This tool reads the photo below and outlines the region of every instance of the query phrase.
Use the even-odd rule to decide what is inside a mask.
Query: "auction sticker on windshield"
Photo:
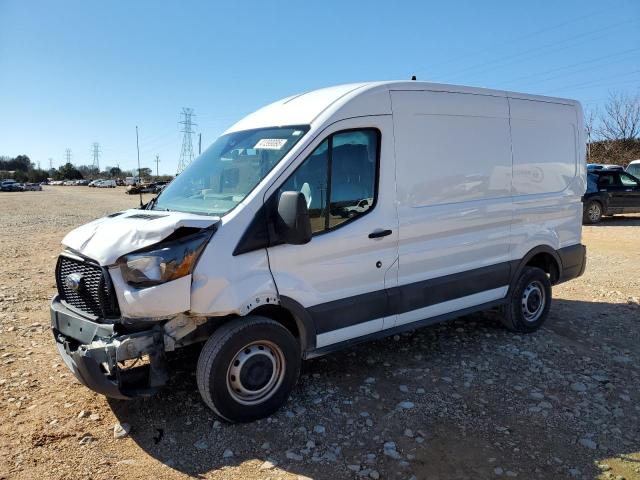
[[[280,150],[286,143],[288,139],[275,139],[265,138],[260,140],[259,140],[253,148],[256,149],[261,149]]]

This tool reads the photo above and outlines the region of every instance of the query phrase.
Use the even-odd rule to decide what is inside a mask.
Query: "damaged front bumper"
[[[108,397],[126,399],[153,394],[166,383],[167,377],[165,365],[163,331],[159,325],[135,333],[117,334],[114,323],[100,323],[80,315],[66,306],[55,296],[52,301],[50,310],[52,331],[59,352],[64,362],[80,382],[89,388]],[[142,365],[137,365],[136,360],[141,361]]]

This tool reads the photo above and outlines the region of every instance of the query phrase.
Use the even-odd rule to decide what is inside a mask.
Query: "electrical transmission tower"
[[[71,163],[72,153],[71,149],[67,148],[65,151],[66,164],[67,163]]]
[[[92,167],[96,168],[99,172],[100,170],[99,161],[101,153],[100,144],[96,142],[95,141],[92,145],[92,149],[93,161]]]
[[[192,108],[183,108],[181,114],[184,118],[178,123],[182,125],[181,133],[183,132],[182,146],[177,170],[177,174],[179,174],[193,161],[194,157],[193,146],[192,141],[193,127],[198,125],[192,122],[192,117],[195,116]]]
[[[160,161],[159,154],[156,154],[155,160],[156,166],[156,177],[159,177],[159,163]]]

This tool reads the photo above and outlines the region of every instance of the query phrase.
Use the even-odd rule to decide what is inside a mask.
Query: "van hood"
[[[101,265],[106,266],[114,264],[118,258],[125,254],[157,243],[169,236],[180,227],[206,228],[219,223],[221,218],[180,212],[156,211],[132,209],[115,213],[83,225],[69,232],[62,240],[63,246],[94,260]]]

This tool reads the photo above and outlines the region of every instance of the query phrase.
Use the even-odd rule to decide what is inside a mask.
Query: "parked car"
[[[87,185],[90,187],[97,187],[99,183],[100,183],[104,180],[102,179],[96,179],[92,181]]]
[[[636,178],[640,178],[640,159],[638,160],[634,160],[629,163],[626,168],[625,171],[630,174],[636,177]]]
[[[354,206],[352,201],[342,205],[338,204],[332,210],[331,215],[337,215],[343,218],[350,218],[355,216],[360,213],[363,213],[371,207],[374,198],[367,198],[358,201]]]
[[[24,186],[24,190],[27,191],[42,191],[42,187],[40,184],[36,183],[26,183]]]
[[[0,184],[0,191],[14,191],[14,187],[17,183],[19,183],[14,180],[10,179],[6,180],[3,180]]]
[[[627,172],[615,170],[601,170],[588,172],[587,189],[583,199],[583,223],[592,224],[600,222],[603,216],[628,213],[640,213],[640,180]]]
[[[99,188],[114,188],[116,187],[116,183],[115,180],[111,180],[110,179],[106,180],[103,180],[96,184],[95,186]]]
[[[168,376],[165,354],[193,343],[203,343],[195,374],[202,400],[221,418],[240,423],[270,415],[284,404],[298,378],[302,361],[363,342],[498,306],[507,329],[524,334],[538,330],[547,318],[552,300],[551,286],[581,276],[585,267],[585,248],[581,243],[581,211],[575,207],[585,188],[583,114],[579,102],[517,93],[413,81],[339,85],[277,101],[237,122],[144,208],[114,213],[68,233],[56,269],[58,293],[51,303],[52,332],[64,362],[84,385],[110,397],[127,398],[150,394],[164,385]],[[334,204],[357,205],[369,198],[349,219],[332,213]],[[142,367],[134,363],[142,356],[148,361]]]

